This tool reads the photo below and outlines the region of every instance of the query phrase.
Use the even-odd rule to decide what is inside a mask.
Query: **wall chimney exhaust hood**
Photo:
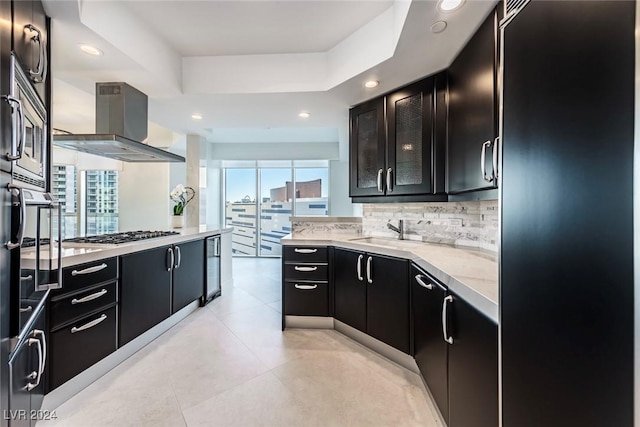
[[[141,142],[147,138],[148,132],[148,96],[124,82],[115,83],[96,83],[96,134],[53,134],[53,144],[60,147],[127,162],[185,162],[185,158]]]

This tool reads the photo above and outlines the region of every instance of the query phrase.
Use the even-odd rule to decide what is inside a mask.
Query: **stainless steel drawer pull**
[[[42,345],[43,353],[42,362],[40,370],[40,374],[44,373],[45,366],[47,358],[47,346],[46,335],[44,331],[42,330],[34,329],[32,333],[35,338],[41,337],[42,339]]]
[[[23,277],[20,278],[21,281],[25,281],[32,280],[33,278],[32,274],[27,276]]]
[[[75,333],[89,329],[97,325],[102,322],[107,318],[107,314],[102,314],[100,317],[94,320],[89,322],[86,324],[79,327],[74,327],[71,329],[71,333]]]
[[[74,305],[76,304],[88,302],[96,299],[104,295],[108,292],[106,289],[103,289],[98,292],[88,295],[79,299],[75,298],[71,300],[71,304]]]
[[[313,285],[305,285],[295,284],[295,288],[297,289],[306,290],[312,290],[317,288],[319,286],[315,284]]]
[[[423,276],[419,274],[415,276],[415,278],[416,282],[421,286],[427,289],[432,290],[433,288],[433,284],[429,283],[428,284],[426,283],[422,280]]]
[[[106,263],[103,263],[97,266],[91,267],[81,270],[73,270],[71,274],[73,276],[88,274],[94,273],[102,270],[108,267]]]
[[[310,249],[300,248],[296,248],[295,247],[294,252],[303,254],[307,254],[316,253],[317,251],[317,249]]]
[[[42,344],[40,340],[35,338],[29,338],[27,341],[28,345],[36,344],[38,352],[38,370],[33,372],[26,377],[29,379],[36,379],[36,383],[27,383],[23,390],[30,391],[37,387],[40,383],[44,365],[43,359]]]
[[[24,313],[33,311],[33,306],[30,305],[25,308],[20,308],[19,311],[20,313]]]
[[[295,271],[308,272],[316,271],[318,267],[314,266],[315,267],[306,267],[294,266]]]

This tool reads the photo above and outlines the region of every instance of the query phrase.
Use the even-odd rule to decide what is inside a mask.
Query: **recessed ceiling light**
[[[85,44],[80,44],[79,47],[84,53],[89,54],[87,55],[99,56],[103,55],[103,52],[99,49],[93,46]]]
[[[364,86],[367,88],[374,88],[378,86],[379,85],[379,81],[375,80],[369,80],[364,83]]]
[[[200,120],[204,117],[202,115],[198,113],[195,113],[191,115],[192,119],[196,120]]]
[[[444,21],[437,21],[430,27],[431,32],[435,34],[443,32],[446,28],[447,27],[447,23]]]
[[[298,114],[300,118],[306,118],[310,117],[310,113],[305,111],[303,111]]]
[[[450,12],[455,10],[462,6],[464,2],[464,0],[440,0],[439,4],[438,2],[438,7],[440,11],[446,12]]]

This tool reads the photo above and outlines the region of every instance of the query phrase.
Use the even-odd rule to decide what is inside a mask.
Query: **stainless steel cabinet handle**
[[[415,278],[416,282],[421,286],[429,290],[432,290],[433,288],[433,284],[429,283],[428,284],[426,283],[422,280],[423,276],[419,274],[415,276]]]
[[[373,283],[372,277],[371,266],[372,258],[370,255],[367,260],[366,269],[367,277],[367,281],[369,284]]]
[[[363,281],[362,272],[362,268],[361,264],[364,257],[364,255],[360,254],[358,257],[357,263],[356,265],[357,277],[359,281]]]
[[[295,271],[308,272],[316,271],[318,267],[314,266],[312,267],[308,267],[294,266]]]
[[[167,271],[171,271],[173,268],[175,260],[174,256],[174,252],[172,247],[169,247],[167,250],[167,254],[169,258],[170,256],[170,262],[168,262],[168,264]]]
[[[47,358],[47,346],[46,335],[44,331],[42,330],[34,329],[33,332],[33,336],[36,338],[41,337],[42,339],[43,354],[41,368],[40,373],[43,374]]]
[[[75,333],[89,329],[97,325],[102,322],[107,318],[107,314],[102,314],[100,317],[83,325],[79,327],[73,327],[71,330],[71,334]]]
[[[107,268],[107,264],[105,263],[99,264],[101,265],[86,268],[81,270],[73,270],[71,274],[73,276],[89,274],[97,272]]]
[[[492,176],[486,174],[486,168],[485,170],[486,164],[485,165],[486,149],[490,147],[491,147],[492,142],[490,140],[486,141],[482,144],[481,157],[481,169],[484,181],[491,182],[493,178]]]
[[[298,253],[307,254],[316,253],[317,251],[317,249],[298,248],[296,248],[295,247],[294,252]]]
[[[31,312],[33,309],[33,305],[32,307],[31,305],[24,308],[20,308],[19,311],[21,313]]]
[[[104,295],[108,292],[106,289],[103,289],[98,292],[91,294],[79,299],[75,298],[71,300],[71,304],[73,305],[88,302],[96,299]]]
[[[386,177],[387,192],[389,193],[393,191],[393,169],[388,167]]]
[[[39,370],[35,371],[36,375],[36,383],[29,383],[23,388],[27,391],[30,391],[37,387],[40,383],[43,370],[43,360],[42,345],[40,340],[35,338],[29,338],[27,342],[30,347],[33,344],[37,344],[38,356],[38,369]],[[28,377],[29,379],[33,379],[33,372]]]
[[[448,302],[452,302],[454,298],[450,295],[446,297],[445,297],[443,301],[442,316],[442,325],[443,337],[444,341],[452,345],[454,341],[452,336],[449,336],[447,329],[447,306]]]
[[[20,187],[10,186],[7,188],[12,192],[12,197],[17,197],[18,201],[16,202],[12,201],[12,205],[20,207],[19,214],[19,221],[18,234],[16,237],[17,242],[12,242],[10,241],[5,244],[6,248],[11,250],[19,247],[23,244],[24,233],[26,225],[26,205],[23,191]]]
[[[180,267],[181,263],[181,250],[179,246],[175,246],[176,256],[176,262],[174,266],[176,269]]]
[[[496,179],[498,179],[499,175],[498,164],[498,158],[500,141],[500,137],[497,137],[494,141],[492,149],[493,150],[492,155],[492,160],[493,174]]]
[[[21,277],[20,280],[23,281],[28,281],[33,279],[33,276],[32,275],[28,275],[28,276]]]
[[[306,285],[294,284],[295,288],[303,290],[311,290],[316,289],[318,285],[317,284],[311,285]]]
[[[31,77],[33,81],[38,82],[42,82],[44,79],[44,64],[45,58],[44,45],[42,37],[42,33],[35,25],[29,24],[24,27],[32,32],[37,34],[33,36],[32,35],[31,40],[38,43],[39,51],[39,58],[36,70],[35,71],[31,69],[29,71]]]
[[[379,169],[378,171],[377,178],[377,187],[378,191],[382,193],[384,192],[383,185],[383,173],[384,173],[383,169]]]
[[[24,153],[26,136],[25,117],[23,107],[21,101],[15,97],[10,95],[5,95],[1,97],[10,105],[15,104],[15,106],[18,116],[19,144],[16,140],[15,148],[16,146],[16,151],[13,153],[7,153],[5,157],[7,160],[12,161],[21,159]]]

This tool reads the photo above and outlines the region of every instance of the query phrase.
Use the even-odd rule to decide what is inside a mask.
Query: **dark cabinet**
[[[448,345],[443,338],[442,323],[442,307],[446,293],[446,289],[424,272],[413,265],[411,271],[411,288],[413,323],[413,354],[417,365],[429,390],[445,421],[448,422],[448,375],[447,371],[448,357]]]
[[[48,366],[45,307],[42,307],[24,337],[16,346],[9,359],[9,400],[11,412],[2,414],[4,419],[10,418],[10,426],[28,427],[35,426],[38,417],[32,417],[31,411],[38,411],[41,407],[45,390],[45,370]]]
[[[165,246],[153,249],[120,256],[120,291],[119,306],[120,310],[119,333],[119,346],[122,346],[170,316],[172,301],[171,287],[172,271],[175,260],[171,255],[173,247],[169,246]]]
[[[335,318],[382,341],[408,354],[410,350],[408,268],[408,261],[382,256],[341,249],[336,249],[334,257]]]
[[[111,306],[72,322],[66,324],[51,333],[51,342],[50,349],[51,361],[49,378],[51,383],[49,389],[53,390],[110,354],[117,349],[116,330],[117,321],[116,316],[117,309],[114,302]]]
[[[176,312],[203,296],[205,275],[205,265],[204,261],[205,257],[204,240],[199,240],[179,244],[174,246],[174,257],[175,259],[173,271],[172,296],[172,313]]]
[[[498,330],[497,325],[455,294],[450,294],[444,298],[443,314],[445,339],[449,342],[448,361],[449,427],[498,427]]]
[[[49,24],[41,1],[37,0],[33,1],[12,1],[13,15],[13,50],[24,70],[34,84],[35,88],[42,100],[46,101],[46,93],[45,84],[47,80],[49,51],[48,44]]]
[[[385,156],[386,138],[385,129],[384,98],[378,98],[359,105],[350,110],[350,197],[365,196],[375,196],[384,195],[383,179],[386,165]]]
[[[283,256],[283,315],[310,316],[319,316],[323,317],[330,316],[332,312],[329,302],[331,295],[329,249],[325,247],[299,246],[285,246]]]
[[[355,201],[368,202],[416,201],[446,200],[444,180],[446,135],[446,78],[443,73],[427,78],[379,98],[357,105],[350,110],[350,195]]]
[[[117,346],[117,327],[118,277],[117,258],[114,257],[63,268],[62,275],[64,285],[62,289],[52,291],[49,303],[49,345],[47,353],[51,356],[47,375],[47,392],[55,389],[116,350]]]
[[[494,9],[452,63],[448,70],[449,98],[448,137],[448,193],[453,194],[470,191],[495,188],[497,184],[496,178],[498,155],[497,139],[498,117],[497,79],[498,59],[498,12]]]
[[[335,319],[363,332],[366,332],[366,326],[367,318],[366,313],[367,289],[362,270],[365,253],[336,248],[334,252],[334,271]]]

